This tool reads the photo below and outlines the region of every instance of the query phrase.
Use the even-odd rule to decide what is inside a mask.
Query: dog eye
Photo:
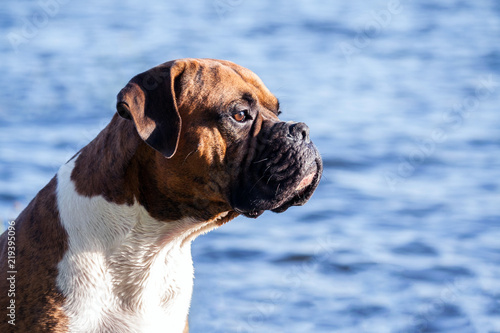
[[[243,111],[239,111],[233,114],[233,118],[237,121],[239,122],[243,122],[250,118],[248,114],[248,110],[241,110]]]

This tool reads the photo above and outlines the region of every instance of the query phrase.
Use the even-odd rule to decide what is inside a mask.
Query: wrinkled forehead
[[[186,84],[190,86],[191,96],[197,95],[206,101],[210,100],[216,103],[222,104],[228,102],[232,99],[238,99],[244,96],[252,98],[266,108],[273,111],[277,111],[279,107],[278,99],[272,94],[257,75],[250,70],[228,61],[207,59],[196,59],[186,64],[187,74],[189,74],[185,76]]]

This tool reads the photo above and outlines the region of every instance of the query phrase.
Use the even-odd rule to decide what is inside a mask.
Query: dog
[[[55,176],[36,196],[0,238],[1,269],[0,276],[1,308],[8,312],[0,324],[0,332],[189,332],[188,317],[193,285],[193,267],[190,246],[193,239],[241,215],[255,219],[265,211],[281,212],[307,202],[318,185],[322,172],[322,160],[309,135],[309,128],[303,123],[279,121],[279,101],[265,86],[258,76],[249,70],[228,61],[209,59],[180,59],[162,64],[132,78],[117,96],[117,112],[98,136],[61,167]]]

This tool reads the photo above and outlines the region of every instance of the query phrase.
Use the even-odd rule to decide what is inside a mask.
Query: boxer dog
[[[279,121],[280,108],[278,101],[253,72],[228,61],[205,59],[183,59],[165,63],[136,76],[119,92],[117,99],[117,113],[97,137],[60,168],[55,177],[37,195],[0,238],[1,270],[0,287],[3,318],[0,324],[0,332],[189,332],[187,320],[193,285],[193,269],[190,245],[194,238],[240,215],[255,218],[267,210],[283,212],[291,206],[304,205],[320,182],[323,161],[309,137],[309,128],[303,123]]]

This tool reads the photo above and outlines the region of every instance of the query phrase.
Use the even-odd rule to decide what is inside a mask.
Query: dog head
[[[304,204],[311,196],[319,183],[322,171],[322,163],[319,153],[309,137],[309,128],[303,123],[279,121],[280,107],[277,99],[254,73],[229,61],[206,59],[181,59],[163,64],[136,76],[122,89],[117,98],[117,111],[122,117],[133,121],[139,135],[155,152],[154,165],[161,177],[156,180],[161,192],[176,191],[176,198],[182,198],[182,207],[195,215],[204,212],[211,215],[226,211],[251,217],[257,217],[267,210],[282,212],[291,206]]]

